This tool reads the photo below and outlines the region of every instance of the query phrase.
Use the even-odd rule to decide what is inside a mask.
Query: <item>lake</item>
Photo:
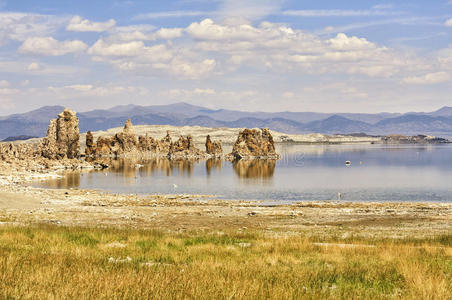
[[[112,161],[113,166],[107,170],[87,172],[69,172],[65,178],[36,182],[34,186],[50,188],[67,188],[96,189],[119,193],[148,194],[160,193],[165,194],[204,194],[215,195],[224,199],[262,200],[284,202],[318,200],[368,201],[421,201],[452,202],[452,145],[371,145],[356,144],[352,145],[278,145],[277,150],[283,157],[277,161],[265,160],[230,162],[218,160],[182,161],[171,161],[167,158],[136,162],[125,160]],[[346,165],[345,161],[350,161],[351,165]]]

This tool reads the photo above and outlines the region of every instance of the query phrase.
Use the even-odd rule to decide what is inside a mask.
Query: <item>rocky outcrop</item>
[[[11,143],[7,144],[0,143],[0,158],[1,162],[8,163],[11,167],[37,171],[53,169],[77,169],[91,167],[93,166],[86,162],[80,161],[80,150],[78,120],[76,113],[66,108],[57,118],[50,121],[46,136],[39,144],[26,143],[20,144],[15,144]]]
[[[138,149],[138,142],[137,137],[133,129],[133,126],[130,119],[128,119],[124,127],[123,132],[117,133],[114,138],[112,145],[113,150],[114,154],[118,156],[127,153],[136,152]]]
[[[148,134],[146,132],[145,136],[139,136],[138,141],[138,147],[139,151],[144,152],[157,152],[157,146],[158,144],[156,140]]]
[[[162,139],[158,145],[158,152],[164,153],[168,153],[170,150],[172,143],[172,139],[168,130],[166,136]]]
[[[33,144],[17,144],[17,145],[10,143],[6,144],[2,143],[0,143],[0,160],[7,161],[17,160],[32,159],[37,156],[36,155],[36,150]]]
[[[273,138],[269,130],[265,128],[260,130],[254,129],[245,129],[240,132],[238,137],[235,143],[234,143],[232,152],[228,156],[228,158],[236,160],[241,159],[279,159],[280,156],[276,153]]]
[[[214,158],[218,158],[222,156],[223,154],[222,144],[221,141],[212,141],[209,134],[208,136],[207,134],[205,146],[206,146],[206,153],[212,157]]]
[[[169,131],[168,131],[166,136],[162,139],[160,141],[155,139],[147,134],[145,136],[141,136],[139,137],[138,148],[139,151],[144,152],[159,154],[163,154],[167,155],[170,150],[172,142]]]
[[[94,142],[94,138],[91,132],[92,131],[88,131],[86,135],[86,142],[85,154],[86,156],[90,156],[94,154],[96,150],[96,147]]]
[[[205,144],[206,152],[197,148],[191,135],[181,136],[173,143],[169,130],[164,138],[159,140],[152,137],[148,134],[141,136],[136,135],[130,118],[125,124],[123,130],[110,137],[99,137],[96,142],[93,133],[88,131],[86,135],[85,146],[85,152],[86,160],[94,163],[101,158],[133,157],[152,158],[167,157],[171,159],[187,159],[212,158],[216,159],[223,158],[222,141],[213,141],[208,134]],[[52,161],[77,160],[81,157],[80,146],[79,121],[75,112],[65,109],[57,118],[50,121],[46,136],[36,147],[31,144],[20,145],[12,144],[0,144],[0,157],[3,161],[37,158]],[[244,129],[240,134],[229,157],[233,159],[250,158],[265,158],[272,159],[280,157],[275,152],[273,139],[268,129],[256,130]]]
[[[168,153],[168,157],[175,159],[186,158],[198,157],[204,154],[201,150],[195,147],[192,136],[188,135],[187,137],[181,136],[179,138],[176,142],[173,143],[172,142]]]
[[[76,113],[66,108],[61,114],[59,114],[57,119],[53,119],[50,121],[46,136],[43,141],[38,147],[38,151],[42,157],[50,159],[55,159],[57,160],[66,158],[71,159],[80,157],[80,145],[79,138],[80,140],[79,129],[79,121],[76,115]]]

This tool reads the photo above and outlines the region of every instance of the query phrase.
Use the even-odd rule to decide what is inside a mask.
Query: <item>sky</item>
[[[143,105],[158,105],[183,102],[215,109],[229,109],[255,111],[361,112],[365,113],[390,112],[432,111],[452,104],[452,0],[371,1],[363,0],[324,1],[286,0],[93,0],[89,1],[33,0],[0,0],[0,115],[24,112],[46,105],[62,105],[80,111],[130,104]]]

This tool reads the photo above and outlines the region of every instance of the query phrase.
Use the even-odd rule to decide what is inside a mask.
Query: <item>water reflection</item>
[[[66,172],[68,173],[64,173],[64,177],[58,179],[50,180],[46,180],[45,184],[47,188],[60,189],[79,188],[81,184],[81,179],[82,173],[78,172]]]
[[[151,176],[155,174],[164,174],[167,176],[172,176],[175,171],[180,175],[192,176],[194,172],[195,166],[198,162],[198,160],[171,160],[167,158],[156,158],[154,159],[143,160],[121,159],[117,159],[104,162],[110,166],[106,171],[108,172],[120,174],[127,178],[136,178],[138,175],[143,176]]]
[[[276,164],[276,160],[241,160],[233,162],[233,168],[235,172],[239,178],[256,179],[268,179],[273,177],[275,169]]]
[[[222,168],[222,160],[220,159],[211,158],[206,161],[206,173],[209,177],[210,176],[213,170],[221,170]]]
[[[425,146],[419,145],[292,145],[285,147],[280,145],[281,161],[265,160],[229,162],[220,160],[182,161],[170,160],[166,158],[144,160],[108,160],[104,162],[112,167],[101,171],[79,172],[68,173],[66,177],[39,183],[36,185],[54,188],[70,188],[97,189],[121,193],[132,193],[147,194],[160,193],[215,194],[224,199],[281,200],[289,201],[310,200],[327,200],[336,199],[339,191],[345,200],[365,201],[452,201],[452,145]],[[345,165],[345,161],[352,161],[350,166]]]

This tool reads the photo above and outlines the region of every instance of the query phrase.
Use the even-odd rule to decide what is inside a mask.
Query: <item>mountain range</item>
[[[125,105],[103,110],[95,110],[77,113],[80,120],[80,131],[85,132],[89,130],[105,130],[110,128],[122,126],[129,117],[135,125],[160,125],[222,127],[238,128],[243,127],[253,128],[258,127],[267,127],[274,130],[286,133],[311,133],[342,134],[363,133],[371,135],[384,135],[393,134],[416,135],[420,134],[452,137],[452,107],[444,107],[434,112],[388,113],[367,114],[353,113],[342,113],[292,112],[250,112],[221,109],[213,110],[203,107],[191,105],[183,102],[168,105],[150,106]],[[0,117],[0,139],[4,139],[14,136],[44,136],[50,119],[54,118],[65,108],[61,106],[47,106],[25,113]]]

